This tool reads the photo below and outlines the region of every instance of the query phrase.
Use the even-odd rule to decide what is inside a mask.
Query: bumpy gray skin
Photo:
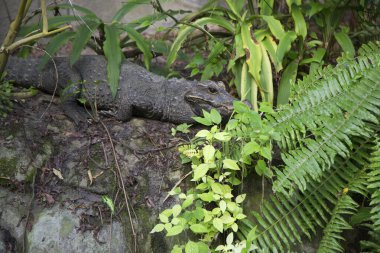
[[[167,79],[154,74],[139,66],[126,60],[122,64],[117,95],[114,99],[107,82],[107,66],[104,56],[82,56],[73,67],[69,67],[69,58],[61,57],[54,58],[55,66],[51,60],[42,71],[38,71],[39,58],[24,59],[12,57],[8,61],[6,78],[23,87],[35,87],[50,94],[56,94],[64,98],[64,106],[67,115],[77,122],[82,119],[78,109],[78,105],[74,105],[78,98],[85,98],[89,104],[95,105],[98,110],[111,110],[119,120],[127,121],[133,116],[149,118],[176,123],[194,123],[192,116],[202,115],[202,109],[208,111],[214,108],[218,110],[225,120],[232,112],[232,103],[234,98],[226,92],[224,84],[210,81],[190,81],[183,79]],[[56,78],[58,73],[58,83]]]

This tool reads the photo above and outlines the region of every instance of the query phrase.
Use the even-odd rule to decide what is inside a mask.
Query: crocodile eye
[[[208,91],[213,94],[216,94],[218,92],[216,88],[212,87],[208,87]]]

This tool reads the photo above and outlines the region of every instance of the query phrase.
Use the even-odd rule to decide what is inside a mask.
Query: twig
[[[185,175],[175,184],[171,190],[171,191],[175,189],[182,181],[192,174],[193,171],[191,171]],[[163,203],[169,198],[170,194],[168,194],[165,198],[162,203]]]
[[[25,38],[21,39],[18,41],[13,43],[7,47],[6,47],[3,49],[2,50],[3,52],[7,52],[8,54],[12,52],[19,47],[32,41],[35,40],[49,36],[50,36],[63,31],[72,27],[71,25],[67,25],[67,26],[62,27],[46,33],[42,32]],[[0,51],[0,52],[1,54],[2,52]]]
[[[104,123],[100,120],[100,122],[104,128],[106,132],[110,142],[115,162],[115,165],[117,169],[117,172],[119,176],[119,180],[122,186],[122,188],[124,196],[128,214],[132,232],[134,241],[134,252],[137,252],[137,236],[134,227],[133,223],[132,218],[128,197],[122,176],[120,167],[118,162],[115,148],[113,142],[112,138],[108,129]]]

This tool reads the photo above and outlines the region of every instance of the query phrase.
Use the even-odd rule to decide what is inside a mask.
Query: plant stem
[[[47,34],[48,32],[48,22],[47,15],[46,4],[46,0],[41,0],[41,12],[43,23],[43,28],[42,32],[43,34]]]
[[[46,33],[42,32],[19,40],[20,41],[15,42],[2,50],[5,51],[7,55],[8,54],[12,52],[19,47],[32,41],[38,39],[45,37],[50,36],[63,31],[73,27],[70,25],[68,25]]]
[[[2,50],[12,44],[15,39],[25,13],[26,13],[30,5],[27,4],[28,0],[21,0],[19,5],[17,14],[15,20],[11,22],[11,23],[9,27],[8,32],[1,46],[0,51],[0,77],[4,71],[8,58],[8,54],[6,51]]]

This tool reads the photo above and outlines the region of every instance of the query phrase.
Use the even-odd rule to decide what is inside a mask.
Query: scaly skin
[[[126,60],[121,64],[119,87],[116,97],[113,98],[107,82],[106,61],[103,56],[82,56],[73,67],[69,67],[69,58],[61,57],[54,58],[56,69],[52,61],[41,71],[36,70],[39,63],[39,58],[24,59],[11,57],[6,68],[7,74],[6,78],[23,87],[35,87],[50,94],[56,94],[64,98],[64,107],[67,115],[76,121],[82,120],[78,113],[78,106],[74,104],[78,98],[84,98],[91,105],[96,104],[96,109],[113,111],[119,120],[128,121],[133,116],[149,118],[176,123],[194,123],[192,117],[202,114],[202,109],[208,111],[214,108],[218,110],[225,120],[232,112],[232,103],[234,99],[231,95],[227,93],[223,84],[210,81],[190,81],[183,79],[167,79],[154,74],[139,66]],[[56,78],[58,73],[58,83]]]

